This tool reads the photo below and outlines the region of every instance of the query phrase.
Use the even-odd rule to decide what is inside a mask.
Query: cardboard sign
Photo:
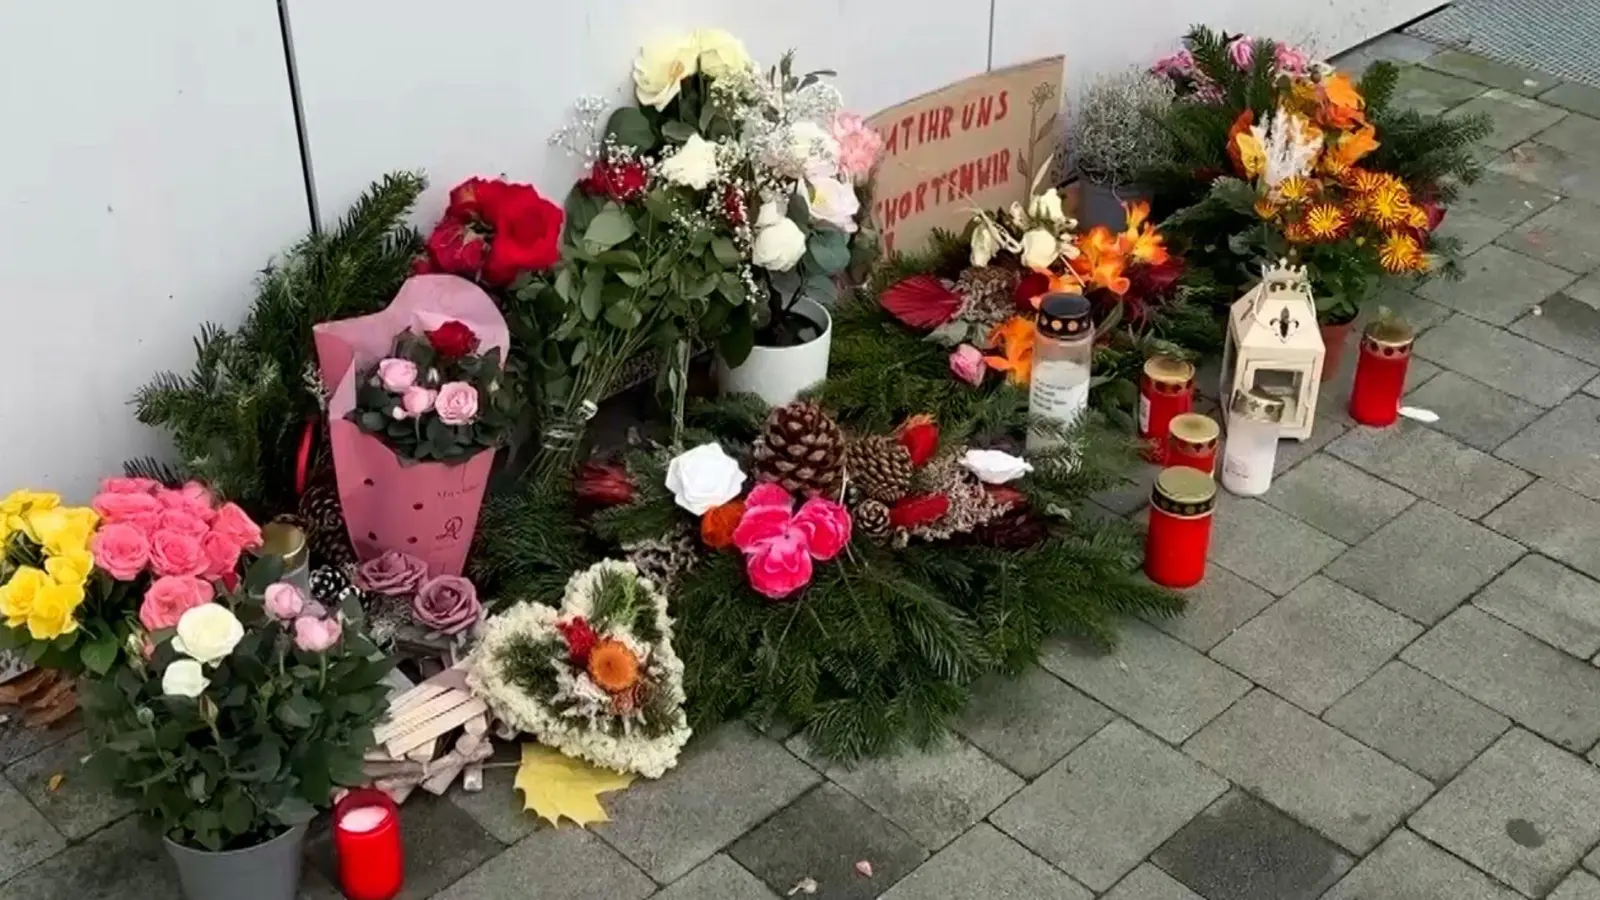
[[[1059,148],[1057,125],[1063,74],[1063,58],[1058,56],[973,77],[879,113],[869,121],[885,136],[886,151],[872,182],[872,213],[887,251],[913,252],[923,249],[933,228],[961,231],[977,209],[991,210],[1027,199],[1032,174]]]

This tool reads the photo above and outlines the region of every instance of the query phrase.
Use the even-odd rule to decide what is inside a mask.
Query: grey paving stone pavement
[[[1440,783],[1449,780],[1510,727],[1510,720],[1403,662],[1391,662],[1325,712],[1324,720],[1414,771]]]
[[[923,900],[927,898],[1047,898],[1063,900],[1089,900],[1094,895],[1060,871],[987,824],[975,827],[883,895],[884,900]]]
[[[1573,655],[1586,659],[1600,652],[1600,582],[1535,553],[1524,557],[1474,597],[1473,604],[1493,615]]]
[[[651,900],[776,900],[779,895],[771,891],[758,879],[724,854],[717,854],[682,878],[653,896]]]
[[[1432,411],[1440,417],[1430,427],[1489,454],[1544,412],[1539,407],[1452,371],[1443,371],[1407,397],[1407,405]]]
[[[1549,896],[1548,900],[1600,900],[1600,881],[1593,876],[1580,870],[1572,872]]]
[[[1426,67],[1412,65],[1401,69],[1392,102],[1424,114],[1438,114],[1459,106],[1467,101],[1484,93],[1488,89],[1482,84],[1448,75]]]
[[[1450,114],[1460,116],[1481,114],[1489,116],[1494,128],[1484,145],[1497,150],[1506,150],[1533,137],[1567,116],[1566,110],[1545,104],[1535,99],[1495,88],[1454,108]]]
[[[1154,865],[1147,864],[1141,866],[1126,877],[1111,891],[1104,895],[1104,900],[1205,900]]]
[[[1213,527],[1209,559],[1277,595],[1285,594],[1344,551],[1345,544],[1254,498],[1234,498],[1230,496],[1224,499]]]
[[[1530,481],[1532,477],[1506,463],[1419,424],[1404,419],[1386,429],[1354,428],[1328,446],[1329,453],[1416,495],[1425,498],[1468,518],[1478,518],[1505,501]]]
[[[1418,290],[1419,295],[1489,324],[1502,326],[1510,323],[1548,296],[1577,280],[1574,274],[1491,243],[1475,251],[1461,261],[1465,276],[1459,283],[1441,279],[1429,283]],[[1427,357],[1450,368],[1456,368],[1446,359]],[[1430,329],[1430,335],[1445,326]],[[1471,370],[1457,369],[1471,375]]]
[[[590,832],[576,827],[538,831],[433,896],[434,900],[508,900],[513,897],[544,900],[642,900],[655,892],[655,883]]]
[[[131,820],[125,820],[64,851],[8,881],[0,881],[0,900],[138,900],[180,897],[176,876],[160,840]],[[0,785],[0,851],[5,854],[0,865],[6,865],[18,847],[5,839],[6,830],[16,812],[5,805],[4,787]],[[0,880],[20,868],[0,869]]]
[[[1042,669],[1032,665],[1016,679],[994,677],[979,683],[974,690],[974,698],[956,729],[976,746],[1023,778],[1035,778],[1113,719],[1114,713]]]
[[[1459,212],[1469,212],[1508,226],[1518,225],[1561,200],[1561,196],[1529,182],[1504,173],[1487,172],[1474,184],[1463,189],[1457,201],[1446,214],[1446,222]]]
[[[1024,781],[968,743],[953,739],[937,749],[908,751],[890,758],[863,762],[850,766],[830,766],[825,772],[829,779],[893,822],[928,850],[937,850],[961,835],[1023,786]]]
[[[1531,141],[1513,148],[1490,162],[1488,166],[1490,170],[1529,182],[1547,191],[1567,196],[1578,196],[1594,201],[1600,194],[1600,163],[1580,152],[1571,152],[1535,141]]]
[[[917,868],[929,855],[912,838],[836,785],[823,783],[739,839],[727,850],[731,857],[781,896],[808,877],[816,882],[821,896],[858,900],[872,899]],[[855,868],[858,861],[870,861],[874,873],[869,879]]]
[[[1600,207],[1574,198],[1568,198],[1541,212],[1501,236],[1497,241],[1500,245],[1574,273],[1583,274],[1600,267]]]
[[[1564,355],[1551,353],[1541,345],[1465,316],[1456,316],[1425,333],[1416,342],[1416,354],[1473,379],[1542,407],[1554,407],[1596,375],[1594,367]],[[1563,274],[1553,286],[1499,324],[1509,324],[1550,295],[1568,285],[1576,277]],[[1491,250],[1514,256],[1512,251],[1491,247],[1478,252],[1486,253]],[[1530,296],[1525,288],[1515,295],[1522,297]]]
[[[1520,895],[1408,831],[1402,829],[1395,832],[1321,899],[1326,900],[1469,900],[1517,900]]]
[[[1485,525],[1530,547],[1596,578],[1600,578],[1600,503],[1581,496],[1542,478],[1536,481],[1483,519]]]
[[[1266,503],[1346,543],[1357,543],[1398,515],[1415,501],[1413,496],[1344,462],[1327,455],[1315,455],[1277,480],[1264,499]],[[1417,393],[1427,392],[1428,386],[1424,385]],[[1412,403],[1423,405],[1419,399]]]
[[[109,795],[86,767],[85,760],[91,750],[82,732],[16,762],[5,770],[5,776],[61,834],[70,840],[81,839],[116,821],[132,811],[133,805],[129,802]]]
[[[1213,563],[1208,568],[1205,579],[1200,585],[1182,592],[1189,603],[1183,616],[1153,619],[1151,625],[1203,652],[1209,650],[1276,600],[1273,595],[1241,578],[1220,565]]]
[[[1183,883],[1209,897],[1227,897],[1236,900],[1314,900],[1350,868],[1354,861],[1328,840],[1266,804],[1237,789],[1224,796],[1173,836],[1151,857],[1154,862]]]
[[[1520,318],[1509,327],[1511,331],[1590,364],[1600,364],[1600,311],[1593,296],[1584,293],[1593,275],[1586,278],[1548,297],[1539,307]]]
[[[1600,499],[1600,400],[1579,393],[1564,401],[1496,450],[1497,456],[1533,474],[1549,479],[1566,488],[1591,499]]]
[[[1548,76],[1480,56],[1447,48],[1427,58],[1421,63],[1430,68],[1498,88],[1529,96],[1536,95],[1556,85],[1557,80]]]

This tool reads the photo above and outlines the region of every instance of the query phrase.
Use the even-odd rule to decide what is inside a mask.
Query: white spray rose
[[[770,147],[765,161],[785,177],[797,179],[819,179],[835,177],[838,173],[839,143],[823,126],[811,121],[799,121],[788,126],[782,134],[782,138]]]
[[[670,460],[664,483],[679,506],[695,515],[702,515],[711,509],[733,500],[739,495],[746,478],[737,461],[726,453],[718,443],[706,443],[683,453]]]
[[[660,164],[659,169],[662,176],[672,183],[703,191],[718,174],[715,144],[704,139],[698,134],[694,134],[672,155]]]
[[[776,202],[769,201],[761,207],[756,224],[756,236],[752,250],[752,261],[755,265],[774,271],[788,271],[796,266],[806,251],[806,237],[800,227],[783,213]]]
[[[1023,265],[1036,271],[1045,271],[1053,264],[1060,254],[1060,246],[1056,237],[1044,229],[1034,229],[1025,233],[1021,240],[1021,261]]]
[[[810,212],[814,219],[826,222],[847,233],[857,232],[856,218],[860,210],[860,203],[854,188],[850,183],[834,178],[826,178],[808,183],[807,199]]]
[[[243,627],[231,610],[217,603],[207,603],[188,609],[180,618],[171,644],[177,651],[201,663],[214,664],[229,655],[244,635]]]
[[[178,659],[169,664],[162,678],[162,690],[165,695],[193,698],[199,696],[211,682],[204,675],[200,663],[192,659]]]
[[[988,484],[1003,484],[1028,474],[1033,468],[1031,464],[1019,457],[997,450],[985,450],[973,449],[966,452],[961,461],[962,465],[970,471],[982,482]]]
[[[1063,224],[1066,220],[1061,198],[1055,188],[1052,188],[1032,198],[1030,212],[1034,218],[1045,220],[1057,225]]]
[[[991,226],[987,222],[980,220],[972,234],[970,242],[970,262],[973,267],[986,267],[999,249],[998,241]]]
[[[742,42],[735,36],[723,29],[707,28],[694,31],[694,39],[699,52],[699,70],[711,78],[720,78],[732,73],[749,69],[753,61]]]
[[[663,111],[679,93],[682,81],[697,72],[700,50],[693,35],[681,35],[659,40],[643,47],[634,64],[634,78],[637,98],[641,104]]]

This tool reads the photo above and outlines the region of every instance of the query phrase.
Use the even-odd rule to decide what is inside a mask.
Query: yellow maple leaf
[[[523,792],[525,807],[556,826],[563,816],[581,827],[591,823],[610,821],[600,802],[597,795],[627,788],[637,777],[632,773],[620,773],[595,766],[583,760],[567,756],[552,748],[528,742],[523,744],[521,760],[514,783],[515,788]]]

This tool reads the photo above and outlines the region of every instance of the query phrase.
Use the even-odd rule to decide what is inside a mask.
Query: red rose
[[[950,501],[944,494],[936,494],[911,495],[898,501],[890,509],[889,516],[891,525],[897,529],[910,529],[933,523],[945,515],[950,508]]]
[[[1036,311],[1034,300],[1049,291],[1050,277],[1043,273],[1030,271],[1022,276],[1014,290],[1014,301],[1017,309],[1031,314]]]
[[[475,278],[484,265],[486,254],[486,243],[483,238],[470,230],[462,221],[447,218],[438,224],[430,235],[427,244],[429,252],[438,270],[471,278]]]
[[[636,488],[624,467],[608,464],[586,463],[579,467],[574,491],[578,499],[604,507],[623,505],[633,501]]]
[[[435,274],[441,271],[428,253],[422,253],[412,259],[410,270],[410,275],[416,275]]]
[[[424,333],[430,344],[437,353],[446,358],[460,358],[472,353],[478,348],[479,340],[469,326],[457,320],[443,322],[438,328]]]
[[[644,165],[636,161],[624,161],[619,163],[597,160],[588,178],[584,179],[584,188],[591,193],[597,194],[619,202],[628,202],[644,195],[648,181],[648,171]]]
[[[908,451],[913,467],[921,467],[933,456],[938,447],[939,435],[938,427],[929,417],[919,417],[914,421],[908,421],[898,437],[900,443]]]
[[[445,217],[463,221],[493,221],[506,198],[518,187],[497,179],[486,179],[474,177],[469,179],[452,189]]]
[[[567,644],[569,661],[574,665],[585,666],[592,650],[598,642],[598,637],[586,619],[580,616],[564,622],[557,622],[555,626]]]
[[[499,286],[509,285],[522,272],[548,270],[559,261],[563,212],[559,207],[544,198],[530,185],[511,185],[512,191],[498,201],[495,217],[489,221],[495,231],[483,277],[489,284]]]

